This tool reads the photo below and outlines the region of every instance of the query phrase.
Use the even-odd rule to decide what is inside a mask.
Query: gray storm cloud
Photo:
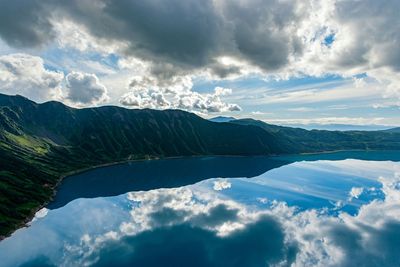
[[[50,13],[48,12],[47,5],[50,1],[22,0],[15,1],[0,1],[0,35],[9,45],[19,47],[34,47],[42,45],[54,38],[54,33],[52,24],[50,21]]]
[[[181,71],[185,71],[207,66],[215,69],[215,73],[224,76],[230,71],[237,73],[239,71],[232,67],[223,68],[214,61],[218,56],[230,56],[247,62],[266,71],[278,70],[286,66],[294,58],[303,56],[307,49],[307,39],[315,40],[324,32],[335,35],[334,58],[325,57],[332,67],[340,68],[358,66],[387,66],[399,70],[399,55],[397,47],[400,41],[398,30],[399,20],[396,12],[400,7],[399,1],[327,1],[323,4],[312,1],[289,1],[267,0],[236,1],[158,0],[141,1],[125,0],[73,1],[27,0],[16,0],[0,2],[0,37],[10,45],[18,47],[34,47],[44,45],[55,38],[54,22],[64,20],[72,21],[102,40],[118,41],[124,44],[120,53],[137,57],[152,62],[168,62]],[[325,14],[326,19],[319,21],[315,18],[326,9],[331,10]]]
[[[215,73],[226,77],[228,71],[237,72],[235,68],[223,68],[215,62],[215,58],[222,55],[229,55],[243,60],[267,70],[283,67],[288,61],[290,53],[301,51],[300,39],[293,34],[294,26],[299,17],[296,13],[296,4],[273,0],[232,1],[217,1],[177,0],[163,1],[159,0],[139,1],[126,0],[116,1],[107,0],[101,1],[56,1],[19,0],[0,4],[0,15],[1,19],[0,36],[10,45],[21,47],[41,46],[55,37],[53,23],[61,18],[71,20],[85,28],[94,36],[99,38],[119,41],[127,44],[120,53],[130,54],[146,60],[156,62],[163,61],[168,62],[180,70],[185,70],[208,66],[212,69],[215,67]],[[14,14],[22,13],[18,18]]]
[[[81,52],[92,49],[99,54],[115,54],[121,60],[135,59],[147,65],[146,73],[142,75],[154,78],[159,88],[166,88],[172,79],[179,77],[205,77],[211,79],[238,77],[250,74],[286,78],[305,75],[316,76],[332,74],[348,77],[363,73],[378,83],[384,99],[399,99],[400,41],[398,13],[400,2],[396,0],[379,1],[335,0],[320,1],[314,0],[301,1],[275,0],[203,0],[150,0],[146,1],[124,0],[15,0],[0,2],[0,38],[11,47],[19,49],[39,49],[44,47],[75,48]],[[158,102],[167,107],[172,100],[155,93],[150,98],[131,94],[130,99],[121,98],[119,102],[139,106],[151,106]],[[187,97],[179,97],[182,106],[188,106],[196,102],[197,109],[213,111],[224,110],[240,110],[238,106],[220,108],[202,104],[204,99],[187,101]]]

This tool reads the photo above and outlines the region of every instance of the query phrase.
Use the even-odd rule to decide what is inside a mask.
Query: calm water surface
[[[96,169],[69,177],[62,183],[54,201],[38,212],[29,227],[19,229],[10,237],[0,242],[0,266],[350,266],[400,266],[400,170],[400,152],[344,152],[328,154],[278,157],[211,157],[135,162]]]

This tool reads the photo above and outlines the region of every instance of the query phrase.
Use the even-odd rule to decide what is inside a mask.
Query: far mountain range
[[[305,124],[296,124],[284,123],[280,125],[282,126],[305,129],[308,130],[318,130],[341,131],[370,131],[391,130],[396,128],[400,130],[400,126],[399,128],[393,126],[383,125],[372,124],[368,125],[344,124],[319,124],[315,123]],[[230,122],[237,119],[233,117],[220,116],[219,116],[208,119],[215,122]]]

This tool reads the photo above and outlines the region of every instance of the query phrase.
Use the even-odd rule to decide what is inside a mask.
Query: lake
[[[395,151],[375,152],[350,151],[315,155],[300,155],[276,157],[204,157],[132,162],[99,168],[68,177],[61,184],[53,202],[38,212],[28,226],[20,229],[11,236],[0,242],[0,266],[351,266],[400,266],[400,170],[400,153]]]

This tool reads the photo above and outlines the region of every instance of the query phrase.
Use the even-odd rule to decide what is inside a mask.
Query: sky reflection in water
[[[0,243],[0,266],[47,266],[60,265],[69,266],[86,265],[109,266],[256,266],[311,266],[398,266],[400,261],[397,255],[400,248],[400,163],[388,161],[368,161],[348,159],[337,161],[326,160],[310,162],[303,161],[287,164],[272,164],[269,171],[251,178],[213,178],[198,174],[200,183],[179,187],[161,180],[165,188],[137,191],[104,197],[100,187],[97,197],[72,199],[65,197],[49,208],[38,212],[30,227],[21,229]],[[228,172],[220,172],[221,177],[239,177]],[[99,172],[87,172],[85,178]],[[186,183],[196,180],[194,175]],[[200,182],[202,177],[211,178]],[[150,164],[143,171],[149,170]],[[168,170],[163,171],[168,177]]]

